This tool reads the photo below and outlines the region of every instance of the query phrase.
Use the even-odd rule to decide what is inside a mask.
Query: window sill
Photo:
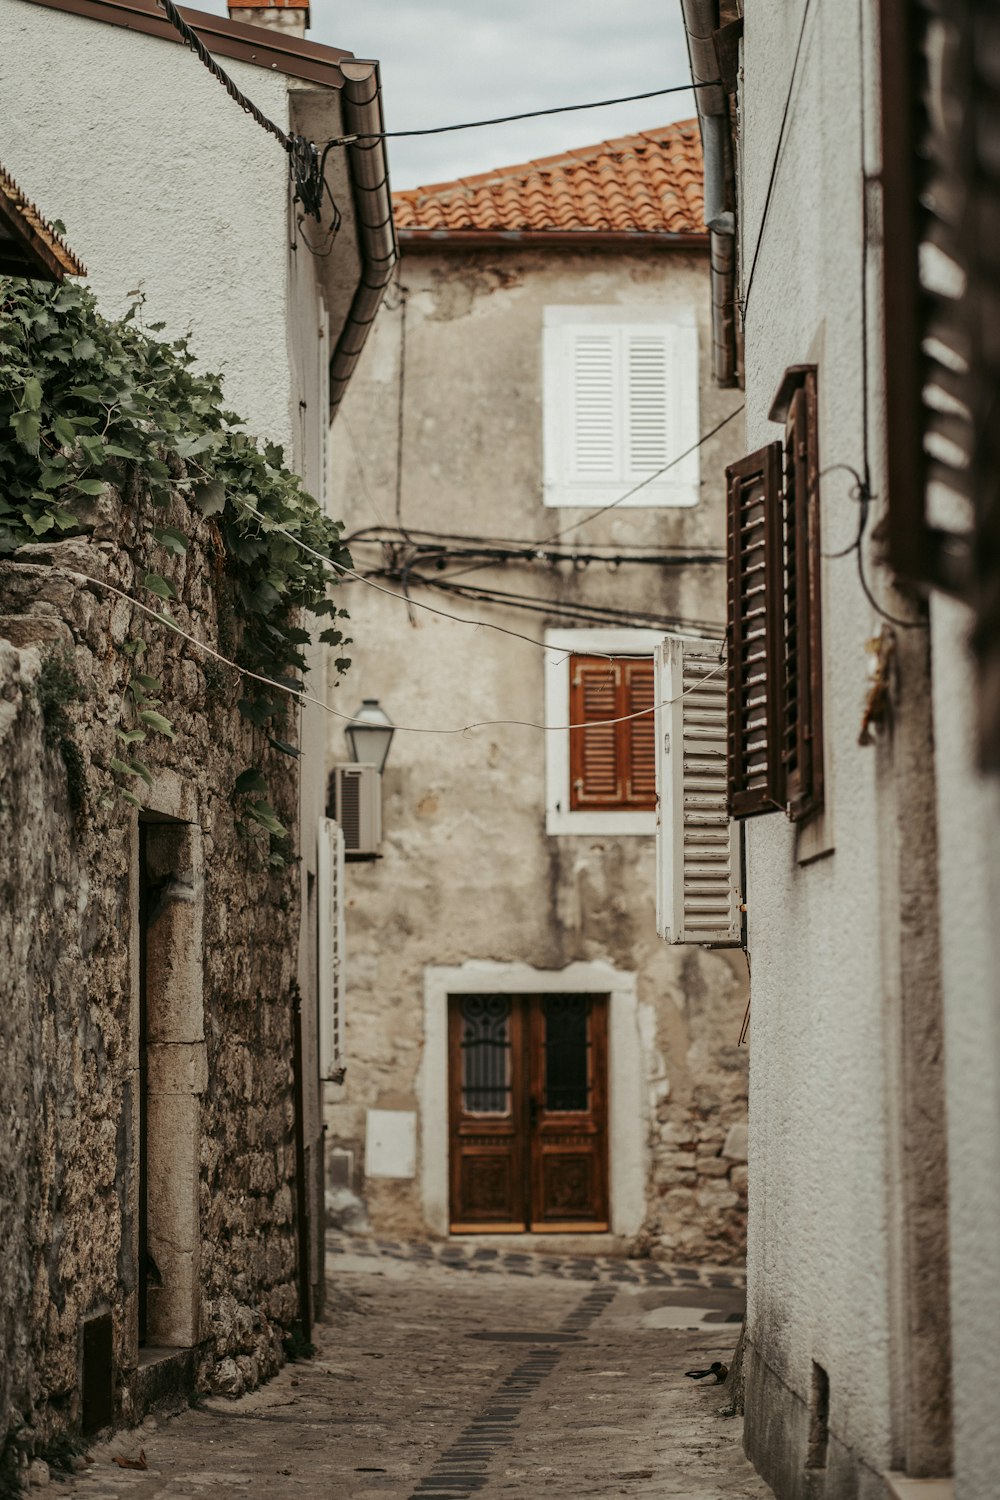
[[[546,815],[546,834],[550,836],[573,835],[617,837],[622,836],[639,836],[656,837],[656,811],[582,811],[564,812],[549,808]]]

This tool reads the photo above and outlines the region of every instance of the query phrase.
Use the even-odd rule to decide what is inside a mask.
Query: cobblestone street
[[[58,1490],[94,1500],[272,1495],[347,1500],[501,1500],[575,1500],[602,1496],[673,1497],[681,1500],[764,1500],[771,1495],[741,1454],[738,1420],[721,1416],[729,1392],[684,1379],[685,1369],[729,1359],[737,1338],[742,1289],[739,1275],[601,1258],[527,1255],[479,1247],[412,1248],[370,1240],[334,1240],[329,1258],[331,1304],[327,1321],[316,1331],[317,1357],[289,1365],[267,1387],[236,1402],[217,1397],[92,1450],[90,1466]],[[119,1468],[116,1458],[139,1462],[141,1452],[148,1468]]]

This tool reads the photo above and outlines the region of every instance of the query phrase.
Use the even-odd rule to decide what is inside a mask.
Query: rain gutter
[[[735,211],[729,204],[730,147],[728,99],[722,83],[695,89],[704,160],[705,220],[710,233],[711,303],[714,378],[719,386],[728,387],[737,383],[735,304]],[[710,85],[721,76],[715,44],[715,34],[720,25],[717,0],[680,0],[693,83]]]
[[[345,81],[341,92],[344,135],[360,137],[346,147],[361,259],[361,277],[331,358],[329,370],[331,419],[339,406],[379,308],[399,255],[394,226],[386,145],[380,134],[385,130],[378,62],[346,59],[339,64]]]
[[[709,234],[700,232],[608,231],[568,230],[495,230],[428,228],[399,228],[398,235],[400,248],[409,252],[454,251],[476,248],[490,249],[549,248],[589,251],[597,250],[626,252],[631,249],[663,251],[709,249]]]

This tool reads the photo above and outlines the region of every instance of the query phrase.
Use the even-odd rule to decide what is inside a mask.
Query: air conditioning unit
[[[346,859],[373,859],[377,857],[381,840],[381,776],[377,767],[373,765],[351,763],[334,766],[330,776],[328,798],[328,816],[336,820],[343,832]]]

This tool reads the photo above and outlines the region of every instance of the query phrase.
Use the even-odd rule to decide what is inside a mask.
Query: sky
[[[679,0],[430,0],[353,0],[312,0],[310,38],[380,61],[387,129],[412,129],[626,95],[683,83],[689,78]],[[389,142],[391,183],[396,190],[477,173],[694,116],[693,95],[689,91],[665,98],[464,132]],[[225,0],[200,0],[199,8],[226,15]]]

